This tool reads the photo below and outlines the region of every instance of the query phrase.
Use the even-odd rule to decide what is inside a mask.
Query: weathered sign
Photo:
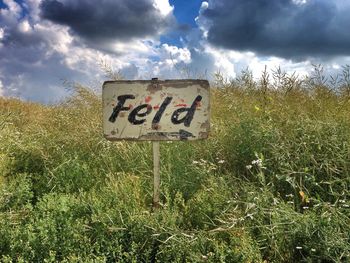
[[[208,137],[209,130],[210,126],[209,121],[209,111],[210,107],[209,98],[209,83],[205,80],[161,80],[139,81],[106,81],[103,85],[103,128],[105,137],[109,140],[189,140],[204,139]]]

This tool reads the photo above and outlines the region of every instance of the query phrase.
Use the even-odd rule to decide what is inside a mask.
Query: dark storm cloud
[[[350,24],[350,3],[343,0],[309,0],[303,4],[297,1],[287,0],[217,0],[210,3],[209,8],[202,12],[202,16],[209,22],[208,38],[209,42],[217,46],[240,51],[251,51],[263,55],[272,55],[286,58],[301,59],[317,56],[321,56],[350,55],[350,32],[349,28]]]
[[[160,32],[167,28],[174,22],[174,18],[172,14],[164,17],[160,13],[154,6],[152,0],[132,0],[128,1],[120,0],[103,0],[99,1],[91,0],[42,0],[40,7],[42,17],[58,24],[69,26],[73,32],[86,39],[92,41],[102,41],[110,39],[127,40],[134,38],[139,38],[156,35]]]

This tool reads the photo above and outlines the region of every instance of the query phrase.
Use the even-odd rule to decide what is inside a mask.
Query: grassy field
[[[101,118],[101,98],[88,89],[76,87],[74,96],[57,105],[47,106],[10,99],[0,98],[0,262],[284,262],[350,262],[350,86],[343,77],[343,82],[325,81],[321,71],[316,69],[312,78],[302,80],[277,70],[270,76],[264,71],[260,80],[254,82],[248,70],[231,82],[218,75],[212,89],[212,113],[211,134],[208,140],[193,143],[181,142],[161,143],[161,210],[152,213],[152,143],[109,142],[102,137]]]

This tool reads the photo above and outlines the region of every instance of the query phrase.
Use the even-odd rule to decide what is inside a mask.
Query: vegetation
[[[174,142],[161,144],[161,210],[152,213],[152,156],[150,143],[109,142],[102,137],[100,97],[88,89],[75,87],[76,94],[59,105],[47,106],[0,98],[0,262],[7,262],[350,262],[350,94],[349,67],[344,67],[341,76],[325,79],[321,67],[315,67],[313,76],[303,79],[276,69],[270,77],[266,70],[260,80],[255,81],[248,69],[235,79],[227,81],[218,74],[212,92],[212,123],[210,139],[198,142]]]

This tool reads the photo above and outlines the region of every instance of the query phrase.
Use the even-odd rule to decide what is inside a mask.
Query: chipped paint
[[[150,96],[146,96],[145,101],[147,103],[149,103],[152,99],[152,97]]]
[[[207,121],[201,124],[200,128],[205,130],[210,128],[210,124],[208,119]]]
[[[161,91],[163,87],[159,84],[155,83],[155,81],[151,81],[153,82],[147,86],[147,91],[151,94],[155,94],[157,92]]]
[[[208,81],[204,80],[162,80],[142,81],[106,81],[103,85],[103,128],[105,137],[109,140],[151,140],[155,141],[162,140],[189,140],[204,139],[208,137],[210,126],[209,118],[210,102]]]

